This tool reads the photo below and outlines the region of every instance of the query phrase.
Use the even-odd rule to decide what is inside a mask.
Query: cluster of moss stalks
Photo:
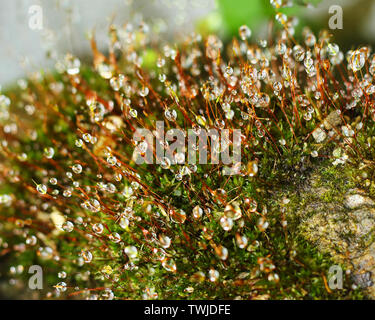
[[[135,30],[126,25],[120,28],[111,25],[109,55],[100,54],[92,38],[93,65],[85,65],[69,53],[56,64],[58,72],[51,74],[35,73],[0,96],[1,129],[0,134],[0,243],[1,279],[6,279],[8,292],[20,290],[27,297],[45,298],[114,299],[360,299],[367,293],[354,285],[349,273],[344,273],[343,288],[335,291],[328,286],[327,272],[335,262],[330,254],[319,249],[298,231],[304,213],[293,214],[301,201],[299,192],[313,174],[331,175],[333,190],[339,173],[366,164],[368,184],[349,175],[350,184],[366,188],[369,194],[374,193],[372,179],[373,158],[374,106],[372,78],[375,63],[369,48],[365,47],[343,54],[325,31],[318,38],[306,28],[298,44],[292,35],[293,21],[280,14],[276,18],[283,27],[271,40],[253,44],[247,26],[240,27],[239,38],[224,46],[215,34],[204,38],[194,33],[177,46],[159,44],[144,25]],[[223,164],[173,164],[162,158],[161,164],[136,164],[133,155],[134,149],[145,150],[148,146],[132,137],[137,127],[155,130],[155,120],[163,120],[167,129],[240,129],[242,133],[240,174],[223,175]],[[28,270],[31,265],[43,266],[44,290],[28,290]]]

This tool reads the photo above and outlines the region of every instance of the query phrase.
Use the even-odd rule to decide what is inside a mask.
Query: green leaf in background
[[[294,3],[294,4],[299,5],[311,5],[316,6],[323,0],[295,0]]]
[[[245,24],[254,30],[258,29],[262,23],[267,23],[272,17],[274,13],[273,8],[268,1],[262,0],[235,0],[237,1],[229,0],[217,0],[218,7],[224,23],[227,30],[230,34],[237,34],[238,30],[240,26]]]
[[[238,34],[238,28],[242,25],[247,25],[254,31],[258,31],[263,27],[267,25],[270,21],[274,21],[274,16],[277,11],[270,3],[268,0],[224,0],[217,0],[218,8],[224,25],[229,36],[230,35]],[[308,4],[316,5],[322,0],[298,0],[294,2],[295,6],[290,8],[284,8],[279,10],[288,15],[298,15],[301,11],[300,6],[305,6]]]

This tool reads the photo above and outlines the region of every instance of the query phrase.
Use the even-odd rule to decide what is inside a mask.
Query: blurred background
[[[68,51],[80,57],[91,55],[87,33],[94,28],[100,49],[107,48],[107,30],[111,22],[120,25],[126,22],[137,24],[144,21],[152,26],[153,31],[160,33],[162,38],[176,41],[182,34],[197,31],[202,33],[215,32],[228,39],[237,33],[238,27],[246,23],[252,30],[255,38],[264,36],[275,11],[268,0],[0,0],[0,85],[5,86],[24,76],[29,72],[54,66],[52,60],[45,57],[47,52],[54,57],[62,55]],[[345,49],[363,44],[375,44],[375,0],[293,0],[300,5],[295,8],[288,8],[290,13],[299,17],[301,26],[308,25],[315,31],[328,27],[330,5],[340,5],[343,9],[344,29],[332,31],[338,44]],[[42,8],[43,25],[41,29],[30,29],[30,21],[35,15],[31,7],[36,5]],[[303,6],[308,1],[312,6]]]

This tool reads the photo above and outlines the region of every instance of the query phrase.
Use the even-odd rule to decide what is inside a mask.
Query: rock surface
[[[296,208],[291,214],[298,218],[300,222],[298,227],[299,231],[303,236],[314,244],[322,252],[330,254],[335,262],[345,265],[350,272],[353,285],[364,289],[370,298],[375,299],[375,243],[374,239],[375,223],[375,201],[367,194],[363,190],[355,189],[346,190],[344,194],[339,194],[343,191],[341,186],[337,186],[337,190],[323,186],[320,181],[316,181],[316,177],[312,177],[302,189],[298,195],[299,203],[303,203]],[[338,195],[332,197],[332,193]]]

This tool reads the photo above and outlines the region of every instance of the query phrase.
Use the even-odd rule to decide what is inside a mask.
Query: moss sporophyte
[[[27,267],[41,265],[46,283],[39,297],[56,298],[124,299],[339,299],[373,297],[373,230],[375,226],[374,137],[375,124],[374,87],[375,57],[368,46],[343,53],[325,30],[316,36],[307,27],[297,36],[293,18],[277,12],[276,19],[282,30],[274,28],[271,39],[254,43],[248,26],[239,27],[239,38],[224,44],[217,35],[201,36],[193,33],[176,45],[157,45],[147,28],[109,27],[109,56],[100,53],[92,37],[93,63],[89,66],[70,53],[58,62],[54,74],[34,74],[0,96],[1,141],[0,156],[0,254],[6,263],[12,282],[27,285]],[[216,139],[196,139],[190,146],[203,161],[187,162],[189,128],[195,135],[212,132]],[[331,288],[328,273],[333,264],[344,270],[342,290]],[[235,162],[215,161],[212,150],[217,153],[241,154]],[[149,151],[154,161],[139,163],[133,155],[135,149],[145,156]],[[156,125],[160,121],[171,134],[168,139],[160,139]],[[142,59],[145,51],[153,53],[153,64],[144,65]],[[227,175],[223,168],[235,164],[236,174]],[[140,131],[146,132],[150,139],[135,134]]]

